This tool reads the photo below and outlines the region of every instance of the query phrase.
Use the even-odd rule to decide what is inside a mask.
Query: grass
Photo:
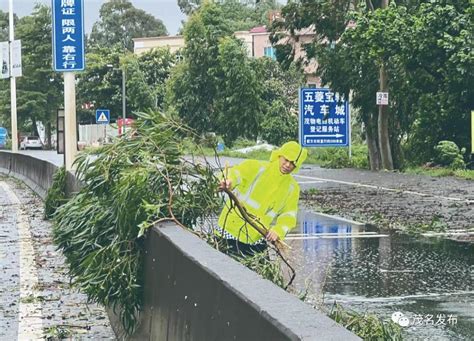
[[[463,179],[470,180],[474,180],[474,170],[461,170],[463,169],[454,170],[449,168],[445,168],[437,167],[435,168],[417,167],[406,168],[405,173],[416,174],[426,175],[434,177],[439,177],[452,176]]]
[[[308,156],[304,164],[314,164],[329,168],[344,168],[348,167],[368,169],[367,148],[365,145],[352,145],[352,159],[349,160],[347,148],[336,148],[332,147],[322,148],[308,148]],[[232,157],[248,159],[265,160],[269,160],[271,152],[263,149],[253,151],[246,153],[237,152],[236,150],[249,146],[249,142],[241,142],[235,145],[232,150],[228,148],[221,152],[216,153],[220,157]],[[188,152],[195,152],[199,149],[205,155],[209,157],[214,157],[215,153],[214,149],[210,147],[198,147],[190,141],[187,141],[186,148]],[[253,141],[250,145],[256,145]]]
[[[335,303],[329,315],[332,319],[341,324],[346,328],[365,340],[391,340],[395,341],[402,340],[401,328],[396,324],[390,320],[382,320],[375,315],[367,313],[362,314],[350,309],[342,307],[340,304]]]

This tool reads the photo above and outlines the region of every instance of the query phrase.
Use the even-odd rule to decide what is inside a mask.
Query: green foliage
[[[320,148],[310,149],[307,163],[316,163],[325,168],[346,168],[350,167],[366,169],[369,169],[367,154],[367,147],[364,145],[352,145],[352,158],[349,159],[348,148],[335,148],[331,147],[327,148]]]
[[[66,189],[66,185],[67,173],[64,167],[58,168],[53,176],[53,182],[51,186],[48,190],[44,206],[44,219],[51,219],[54,215],[58,208],[62,205],[67,201]]]
[[[450,140],[463,147],[469,148],[469,111],[473,107],[472,84],[474,57],[470,50],[472,31],[470,27],[473,10],[468,0],[456,1],[433,0],[428,2],[414,1],[392,1],[390,6],[383,10],[379,8],[381,2],[337,1],[324,0],[291,2],[281,10],[284,21],[274,22],[272,40],[277,46],[277,59],[286,66],[295,60],[294,45],[281,43],[288,41],[294,43],[297,31],[312,27],[316,33],[313,42],[305,45],[306,59],[297,61],[302,63],[315,58],[319,64],[317,72],[323,83],[328,85],[335,91],[347,95],[351,92],[352,106],[360,111],[359,118],[364,124],[366,137],[377,145],[377,129],[378,115],[374,100],[375,93],[378,89],[379,69],[383,65],[387,73],[390,96],[390,141],[394,158],[399,164],[403,158],[399,144],[408,139],[407,161],[419,163],[429,161],[433,156],[433,148],[439,140]],[[290,33],[288,39],[282,40],[285,30]]]
[[[230,0],[221,0],[216,3],[222,8],[227,24],[232,31],[237,31],[248,30],[257,26],[268,25],[269,23],[267,14],[269,10],[275,10],[280,8],[281,6],[276,0],[264,0],[256,1],[252,0],[248,1]],[[189,15],[198,10],[205,1],[197,0],[178,0],[178,5],[183,13]]]
[[[130,54],[125,54],[117,47],[100,47],[87,54],[88,65],[85,71],[79,74],[78,78],[79,92],[79,103],[94,103],[94,107],[88,110],[83,109],[79,112],[81,121],[88,121],[95,124],[95,108],[105,107],[110,109],[112,120],[122,116],[122,78],[124,69],[126,78],[127,116],[133,118],[133,112],[160,109],[163,105],[165,93],[165,83],[175,62],[175,56],[167,49],[156,48],[140,55]]]
[[[51,326],[44,329],[45,336],[46,340],[51,341],[62,340],[73,337],[73,333],[71,329],[67,326],[58,325],[56,326]]]
[[[436,147],[435,145],[435,154],[434,161],[438,164],[449,167],[453,169],[465,169],[465,164],[463,158],[462,153],[458,146],[452,141],[440,141]]]
[[[408,168],[404,170],[404,172],[416,174],[421,174],[435,177],[452,176],[468,180],[474,180],[474,170],[458,169],[454,170],[450,168],[443,168],[437,167],[433,168],[429,167],[418,167],[414,168]]]
[[[155,48],[138,56],[134,55],[128,55],[126,60],[124,60],[124,64],[127,74],[127,97],[129,98],[130,106],[132,111],[144,111],[150,109],[162,109],[163,107],[166,90],[165,84],[169,77],[172,68],[175,64],[175,55],[170,52],[169,49],[159,48]]]
[[[293,65],[288,70],[284,70],[277,62],[269,58],[260,58],[253,61],[254,67],[257,71],[258,77],[263,83],[263,99],[266,103],[260,134],[262,138],[271,144],[280,145],[288,141],[297,139],[298,129],[298,119],[294,109],[298,107],[298,95],[299,87],[303,85],[305,81],[303,73]]]
[[[263,90],[253,69],[242,42],[236,38],[232,37],[224,37],[219,41],[218,67],[220,76],[217,82],[217,89],[215,102],[215,106],[217,114],[217,123],[216,132],[220,134],[227,145],[231,145],[239,136],[249,138],[256,139],[258,133],[260,129],[260,122],[264,104],[262,97]]]
[[[99,20],[93,26],[90,36],[89,43],[94,46],[111,46],[115,45],[119,46],[121,50],[133,51],[133,38],[152,37],[167,35],[167,31],[165,26],[162,21],[140,9],[135,8],[131,2],[127,0],[112,0],[104,2],[100,10]]]
[[[283,276],[281,267],[279,262],[275,260],[271,260],[268,249],[252,256],[242,257],[236,257],[234,258],[243,264],[260,275],[265,279],[269,280],[283,289],[285,286],[285,281]]]
[[[219,66],[218,62],[219,48],[219,41],[222,37],[231,36],[232,32],[226,25],[221,8],[215,4],[206,2],[203,6],[190,17],[184,29],[184,38],[186,46],[183,51],[184,61],[173,70],[168,87],[166,102],[168,108],[176,113],[188,125],[194,129],[200,134],[217,130],[217,118],[218,114],[215,110],[218,87],[224,80],[219,78]]]
[[[233,12],[224,8],[230,1],[220,5],[208,1],[194,12],[184,28],[184,35],[186,46],[183,51],[184,61],[173,70],[171,78],[168,84],[166,100],[167,107],[200,133],[213,132],[221,136],[229,148],[239,136],[255,140],[261,136],[273,143],[280,144],[296,137],[297,131],[297,119],[292,111],[297,105],[298,87],[305,82],[302,73],[295,68],[285,71],[275,62],[268,58],[253,59],[248,57],[248,52],[242,42],[234,37],[232,29],[228,24],[228,15]],[[234,2],[234,6],[242,6]]]
[[[125,329],[130,333],[136,325],[137,319],[136,315],[142,304],[142,266],[143,252],[140,238],[156,220],[171,220],[190,228],[198,219],[215,213],[219,205],[215,190],[217,181],[210,166],[191,164],[184,159],[182,142],[185,135],[192,133],[180,123],[164,115],[152,112],[138,115],[136,134],[118,139],[114,143],[92,151],[80,154],[76,160],[77,176],[85,183],[80,192],[58,210],[55,216],[54,241],[66,256],[73,282],[85,292],[90,300],[115,309],[120,308],[120,317]]]
[[[430,222],[428,223],[423,223],[411,224],[406,227],[406,230],[409,234],[416,235],[423,233],[430,232],[445,232],[448,228],[449,227],[447,223],[442,220],[439,216],[434,216]]]
[[[346,328],[365,340],[390,340],[397,341],[402,340],[401,329],[397,324],[389,320],[383,321],[379,319],[376,315],[365,313],[366,314],[361,314],[355,311],[344,308],[340,304],[335,303],[330,311],[329,316],[337,322],[341,324]]]
[[[78,103],[94,103],[94,107],[90,110],[82,110],[78,112],[79,120],[84,121],[89,120],[89,123],[95,123],[95,116],[94,112],[96,108],[109,108],[111,112],[111,119],[115,119],[121,115],[122,111],[122,72],[119,68],[120,64],[120,59],[123,55],[123,51],[117,47],[109,47],[109,45],[104,45],[93,50],[86,55],[87,63],[87,68],[78,75]],[[127,113],[130,109],[130,103],[127,103]]]

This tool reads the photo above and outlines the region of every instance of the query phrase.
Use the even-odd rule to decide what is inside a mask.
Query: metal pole
[[[351,114],[349,102],[350,104],[349,100],[347,104],[348,108],[348,123],[349,137],[348,135],[349,141],[349,160],[353,159],[352,158],[352,140],[351,136],[352,134],[351,119]],[[350,96],[349,97],[350,99]]]
[[[17,122],[16,87],[16,77],[10,76],[11,97],[11,123],[12,145],[12,152],[18,152],[18,139]],[[13,0],[9,0],[9,42],[10,52],[9,56],[10,64],[10,74],[11,76],[11,72],[13,64],[13,52],[14,30],[13,2]]]
[[[123,134],[125,134],[126,128],[126,77],[125,66],[123,66],[122,71],[122,106],[123,122],[123,126],[122,124],[123,130]]]
[[[67,171],[71,171],[74,160],[77,153],[77,133],[76,110],[75,77],[75,72],[64,72],[64,103],[65,125],[64,129],[65,147],[65,166]]]

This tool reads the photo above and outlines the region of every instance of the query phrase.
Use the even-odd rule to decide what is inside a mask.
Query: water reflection
[[[364,231],[359,227],[319,217],[309,212],[302,212],[297,230],[288,238],[292,248],[290,256],[297,269],[296,285],[301,289],[311,280],[313,294],[322,297],[322,292],[327,303],[337,300],[352,308],[362,311],[376,312],[381,318],[389,318],[393,312],[400,311],[409,316],[419,314],[436,316],[440,314],[457,316],[457,325],[442,325],[412,326],[405,329],[409,338],[420,337],[439,337],[446,339],[474,339],[474,300],[472,296],[472,287],[474,260],[474,249],[472,245],[443,240],[410,237],[397,235],[376,236],[376,234]]]

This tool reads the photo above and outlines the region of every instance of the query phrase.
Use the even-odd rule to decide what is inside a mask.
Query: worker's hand
[[[224,179],[226,180],[221,180],[219,185],[219,189],[226,189],[231,190],[232,182],[230,179]]]
[[[266,237],[267,241],[271,242],[275,242],[279,240],[280,239],[277,233],[271,230],[267,233]]]

